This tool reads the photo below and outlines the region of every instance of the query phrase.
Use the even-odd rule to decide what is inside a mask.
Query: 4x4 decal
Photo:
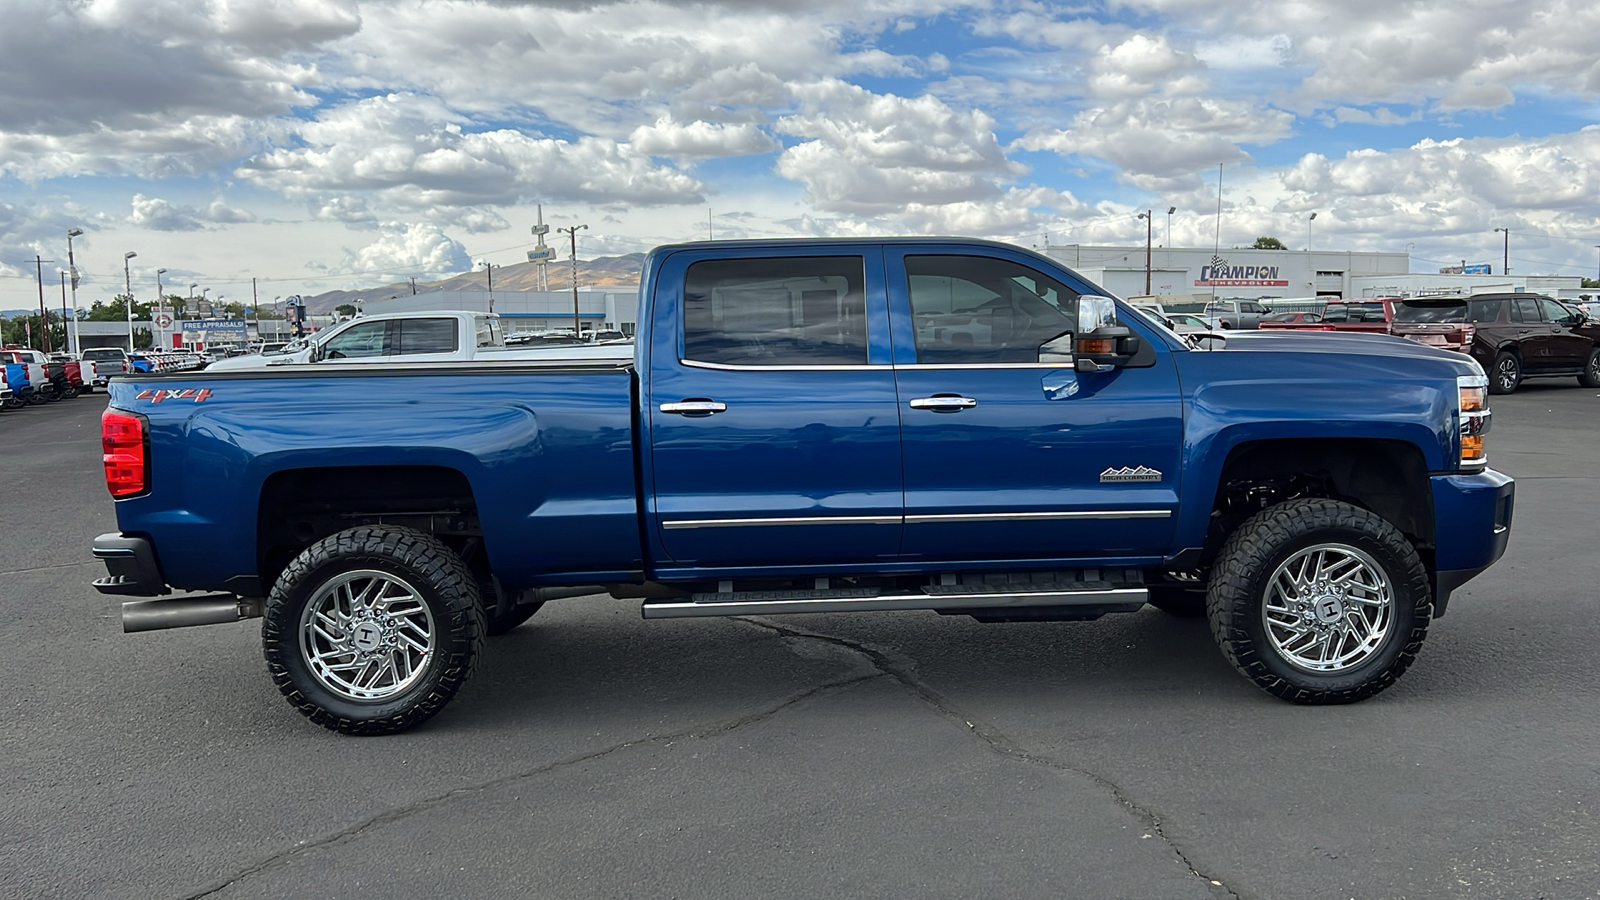
[[[136,395],[136,399],[147,400],[153,403],[160,403],[167,400],[186,400],[198,403],[203,402],[212,396],[212,392],[208,389],[158,389],[154,390],[145,390]]]

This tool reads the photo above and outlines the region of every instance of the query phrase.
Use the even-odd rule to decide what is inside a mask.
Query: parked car
[[[1215,321],[1218,329],[1256,329],[1262,320],[1271,315],[1271,310],[1258,301],[1244,300],[1221,300],[1208,302],[1204,309],[1204,317]]]
[[[1281,313],[1275,313],[1262,319],[1261,323],[1262,327],[1279,324],[1289,324],[1293,325],[1317,323],[1321,321],[1321,314],[1312,312],[1285,312]]]
[[[11,393],[3,402],[6,409],[20,408],[30,403],[33,389],[26,365],[11,362],[0,356],[0,369],[4,369],[4,377]]]
[[[1169,313],[1165,315],[1165,320],[1171,328],[1179,334],[1207,333],[1214,330],[1213,325],[1200,316],[1190,313]]]
[[[35,350],[25,349],[0,349],[0,360],[22,366],[26,374],[26,382],[32,388],[24,396],[25,402],[36,405],[58,400],[65,396],[66,378],[63,370],[57,368],[54,380],[44,353]]]
[[[1283,320],[1275,316],[1261,322],[1260,328],[1264,330],[1290,330],[1387,334],[1389,330],[1394,307],[1400,298],[1385,297],[1354,300],[1337,300],[1327,302],[1320,314],[1286,313],[1281,315],[1307,317],[1299,321]]]
[[[1190,346],[1054,260],[1012,245],[950,238],[706,242],[656,248],[645,261],[637,359],[568,359],[506,365],[415,365],[393,358],[360,371],[302,364],[249,373],[202,372],[115,379],[102,430],[106,476],[120,530],[93,541],[108,570],[97,590],[138,599],[123,605],[124,629],[133,631],[263,618],[262,644],[271,678],[298,711],[332,730],[373,734],[406,730],[440,711],[472,671],[483,637],[518,625],[549,599],[604,593],[640,600],[645,619],[918,609],[1000,623],[1094,618],[1153,605],[1178,615],[1206,614],[1225,657],[1258,687],[1290,702],[1348,703],[1382,692],[1406,670],[1454,590],[1502,556],[1512,522],[1513,480],[1487,468],[1484,373],[1463,356],[1384,336],[1243,332],[1209,350]],[[171,589],[221,592],[211,597],[165,597]]]
[[[1548,297],[1529,293],[1497,293],[1465,296],[1406,299],[1397,306],[1392,331],[1397,336],[1441,348],[1470,354],[1489,374],[1489,389],[1494,394],[1512,393],[1527,378],[1575,376],[1584,387],[1600,387],[1600,324]]]
[[[92,348],[81,350],[80,359],[94,364],[94,374],[87,382],[93,387],[104,387],[112,375],[123,374],[128,371],[129,358],[127,352],[120,348],[113,347],[109,348]]]

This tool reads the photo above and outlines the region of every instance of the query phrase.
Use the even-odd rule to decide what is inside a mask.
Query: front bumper
[[[107,533],[94,538],[92,553],[107,566],[108,575],[93,582],[94,588],[102,594],[153,597],[170,593],[161,575],[152,546],[146,538],[126,536],[120,533]]]
[[[1443,616],[1453,591],[1485,570],[1502,557],[1509,542],[1514,503],[1514,480],[1490,468],[1479,473],[1435,476],[1431,478],[1436,532],[1435,570],[1433,574],[1434,618]]]

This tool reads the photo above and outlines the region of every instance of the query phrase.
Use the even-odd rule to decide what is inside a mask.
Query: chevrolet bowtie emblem
[[[1162,473],[1158,470],[1141,465],[1136,467],[1108,468],[1101,473],[1099,478],[1102,483],[1111,482],[1158,482],[1162,480]]]

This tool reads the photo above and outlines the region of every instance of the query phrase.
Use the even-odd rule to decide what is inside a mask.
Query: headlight
[[[1491,413],[1487,404],[1487,378],[1482,375],[1466,375],[1458,377],[1459,458],[1461,468],[1480,468],[1486,466],[1485,437],[1489,430]]]

